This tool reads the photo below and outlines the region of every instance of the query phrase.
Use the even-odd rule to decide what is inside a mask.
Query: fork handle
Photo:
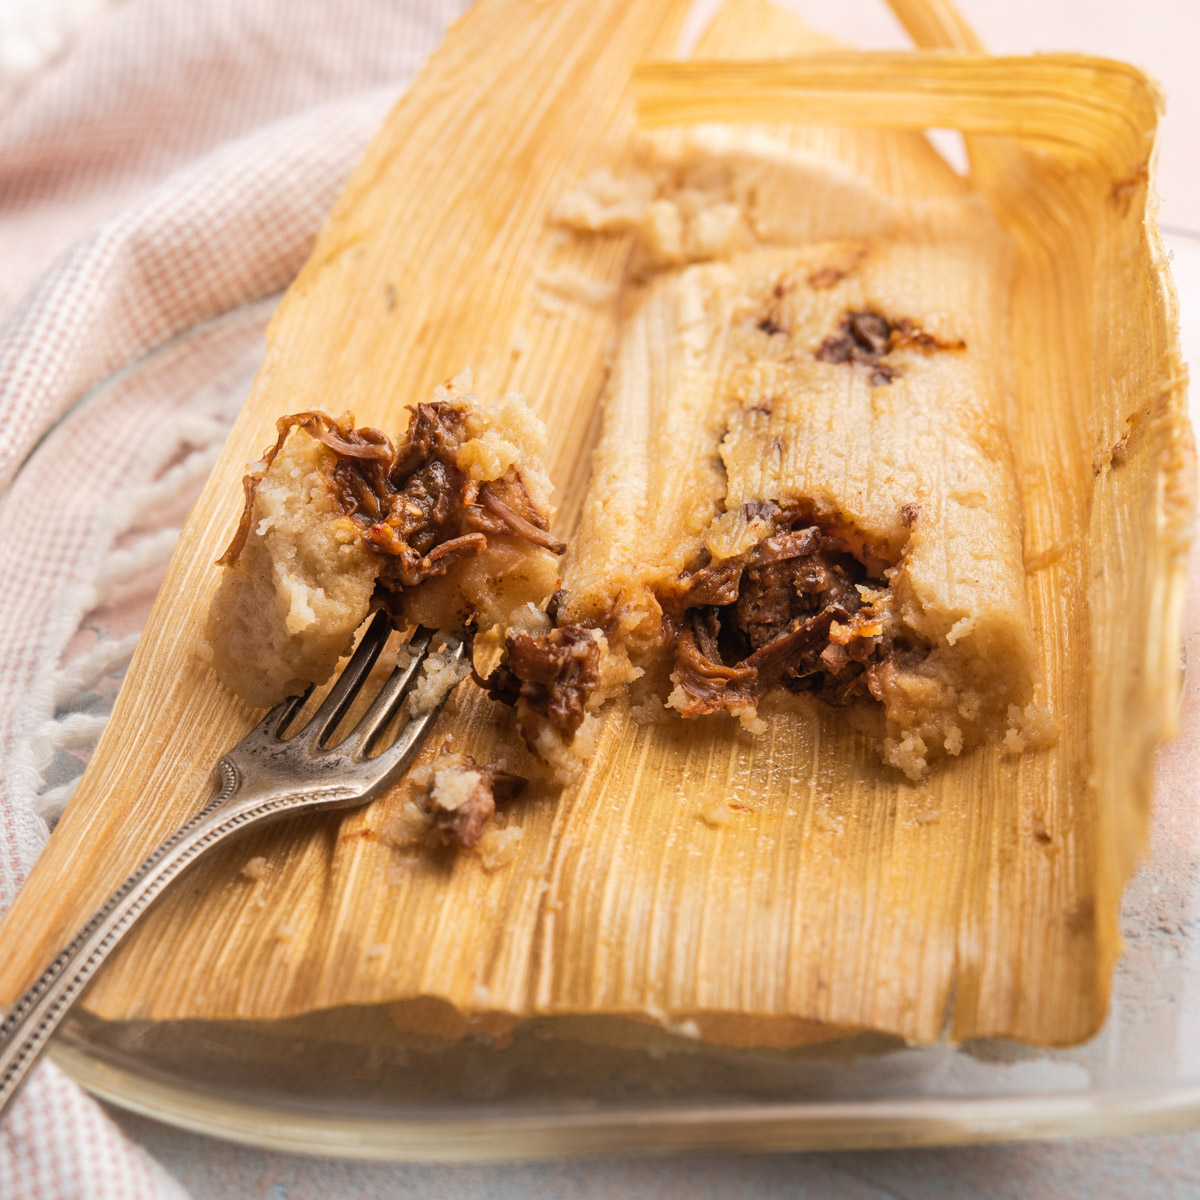
[[[64,948],[0,1023],[0,1114],[99,967],[169,882],[182,873],[202,851],[239,830],[243,825],[283,805],[277,797],[230,807],[229,802],[237,788],[236,774],[223,762],[224,786],[218,796],[163,843],[141,864]]]

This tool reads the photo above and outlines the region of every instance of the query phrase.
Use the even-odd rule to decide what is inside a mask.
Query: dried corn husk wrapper
[[[1174,720],[1184,556],[1192,515],[1192,459],[1172,288],[1156,229],[1151,181],[1160,96],[1134,68],[1070,55],[990,60],[977,53],[856,54],[835,50],[771,6],[748,0],[724,8],[697,51],[703,61],[641,68],[636,85],[643,123],[754,122],[729,144],[766,136],[810,164],[792,214],[805,238],[856,236],[835,221],[889,222],[918,240],[934,214],[966,223],[1011,266],[1006,347],[1028,598],[1041,663],[1037,696],[1059,719],[1056,744],[1040,750],[986,746],[913,783],[886,767],[840,714],[800,698],[764,702],[767,734],[751,740],[731,722],[638,724],[620,704],[602,723],[585,776],[565,791],[537,782],[509,810],[505,853],[448,857],[394,849],[408,797],[403,785],[362,811],[271,828],[211,857],[146,918],[86,998],[104,1019],[274,1019],[346,1005],[386,1006],[398,1031],[502,1033],[527,1017],[630,1017],[715,1041],[791,1045],[871,1029],[917,1041],[997,1036],[1056,1046],[1085,1039],[1103,1022],[1116,955],[1119,898],[1143,839],[1154,749]],[[636,63],[671,54],[686,7],[577,0],[552,6],[485,0],[459,24],[376,138],[272,323],[266,365],[183,537],[106,734],[70,808],[0,933],[0,1002],[9,1003],[139,860],[213,794],[215,759],[254,722],[194,651],[219,574],[214,564],[236,521],[242,464],[268,442],[279,414],[329,404],[385,429],[467,363],[482,395],[521,389],[548,424],[560,535],[569,537],[586,493],[588,451],[635,240],[627,230],[575,237],[554,219],[555,205],[591,172],[633,170],[635,117],[627,82]],[[519,756],[512,718],[466,687],[432,739],[483,761]],[[979,51],[951,11],[907,1],[896,9],[924,45]],[[967,134],[972,172],[955,175],[919,132],[937,125]],[[660,156],[688,134],[661,135]]]

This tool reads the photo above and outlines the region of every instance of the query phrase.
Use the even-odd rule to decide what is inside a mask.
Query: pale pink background
[[[1164,226],[1200,232],[1200,155],[1196,155],[1200,122],[1200,6],[1196,0],[957,0],[957,5],[992,54],[1022,54],[1037,51],[1082,52],[1126,60],[1144,69],[1163,85],[1169,99],[1162,132],[1158,179]],[[905,47],[909,44],[903,30],[881,0],[784,0],[815,25],[861,48]]]

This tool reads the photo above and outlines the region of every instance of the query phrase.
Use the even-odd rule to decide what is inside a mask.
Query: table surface
[[[678,1198],[798,1196],[839,1200],[1059,1196],[1153,1199],[1200,1196],[1200,1132],[1070,1142],[794,1155],[630,1158],[485,1165],[397,1165],[322,1160],[228,1145],[113,1110],[117,1122],[162,1162],[198,1200],[234,1196],[252,1200],[307,1200],[318,1197],[358,1200],[415,1195],[460,1200],[482,1197],[665,1197]],[[1200,76],[1189,50],[1200,31],[1200,4],[1190,0],[1014,0],[959,0],[959,6],[994,53],[1077,50],[1123,58],[1145,67],[1162,82],[1169,98],[1160,154],[1159,185],[1181,301],[1185,358],[1192,362],[1200,352],[1200,159],[1192,153],[1200,132]],[[881,48],[906,45],[903,33],[879,0],[796,0],[795,6],[815,24],[858,46]]]

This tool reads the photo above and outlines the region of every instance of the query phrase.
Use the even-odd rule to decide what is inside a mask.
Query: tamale
[[[971,354],[1011,346],[1012,444],[1024,523],[1025,595],[1038,663],[1034,700],[1070,717],[1053,747],[1016,756],[993,744],[951,759],[917,784],[879,763],[871,743],[838,712],[805,696],[768,695],[759,708],[767,732],[749,739],[730,721],[636,723],[619,700],[598,722],[595,751],[577,783],[563,791],[537,780],[507,810],[521,842],[509,865],[490,872],[478,854],[440,860],[391,847],[384,838],[411,799],[404,787],[345,820],[266,831],[197,868],[186,892],[162,900],[88,995],[88,1008],[105,1019],[271,1019],[351,1005],[384,1006],[401,1030],[499,1033],[521,1020],[635,1019],[725,1042],[792,1044],[870,1028],[917,1041],[994,1035],[1064,1045],[1094,1033],[1106,1009],[1120,895],[1143,826],[1150,752],[1171,722],[1181,568],[1192,502],[1173,302],[1148,196],[1158,97],[1135,70],[1061,55],[1002,61],[953,54],[873,56],[822,53],[794,64],[676,65],[640,74],[646,119],[756,120],[807,156],[795,211],[855,216],[837,229],[805,220],[730,255],[868,238],[877,251],[939,230],[917,211],[941,203],[961,226],[981,204],[993,212],[976,253],[1013,269],[982,281],[1005,296],[1002,333],[978,337],[962,312],[903,313]],[[638,301],[626,273],[684,264],[706,250],[694,237],[672,263],[635,263],[630,229],[567,237],[558,205],[600,169],[621,180],[635,166],[632,111],[619,86],[638,59],[669,54],[681,10],[600,2],[541,6],[486,0],[451,35],[357,172],[271,329],[268,363],[188,528],[94,764],[0,935],[1,999],[10,1000],[128,869],[207,797],[211,762],[253,722],[177,632],[200,635],[219,574],[213,563],[232,534],[241,465],[267,442],[277,417],[338,401],[362,422],[396,429],[399,411],[470,361],[485,395],[520,388],[546,421],[564,541],[587,500],[587,465],[610,337],[624,356]],[[707,56],[802,53],[815,42],[779,11],[751,2],[728,5],[700,48]],[[520,749],[515,723],[489,700],[466,697],[439,728],[424,765],[447,748],[484,764]],[[918,131],[936,124],[979,134],[966,180],[944,165]],[[700,545],[722,492],[685,486],[705,498],[691,546]],[[934,370],[960,352],[910,350],[917,365]],[[849,393],[870,365],[837,363]],[[253,884],[241,868],[261,856],[272,869]],[[850,310],[840,306],[819,332],[834,337]],[[714,473],[723,429],[706,428]],[[436,168],[456,133],[453,167]],[[904,384],[872,387],[885,401]]]
[[[1036,666],[1024,585],[1021,509],[1008,437],[1004,327],[1002,240],[966,228],[953,237],[815,245],[795,252],[746,254],[664,276],[633,297],[616,357],[592,488],[557,608],[559,627],[594,630],[624,667],[597,661],[593,677],[600,696],[646,672],[664,674],[654,652],[675,648],[669,705],[687,717],[726,710],[761,732],[756,701],[773,684],[814,691],[840,705],[877,699],[885,708],[885,759],[916,780],[935,756],[957,755],[992,732],[1022,750],[1032,723],[1042,738],[1047,716],[1030,710]],[[535,728],[530,740],[543,747],[548,734]]]

